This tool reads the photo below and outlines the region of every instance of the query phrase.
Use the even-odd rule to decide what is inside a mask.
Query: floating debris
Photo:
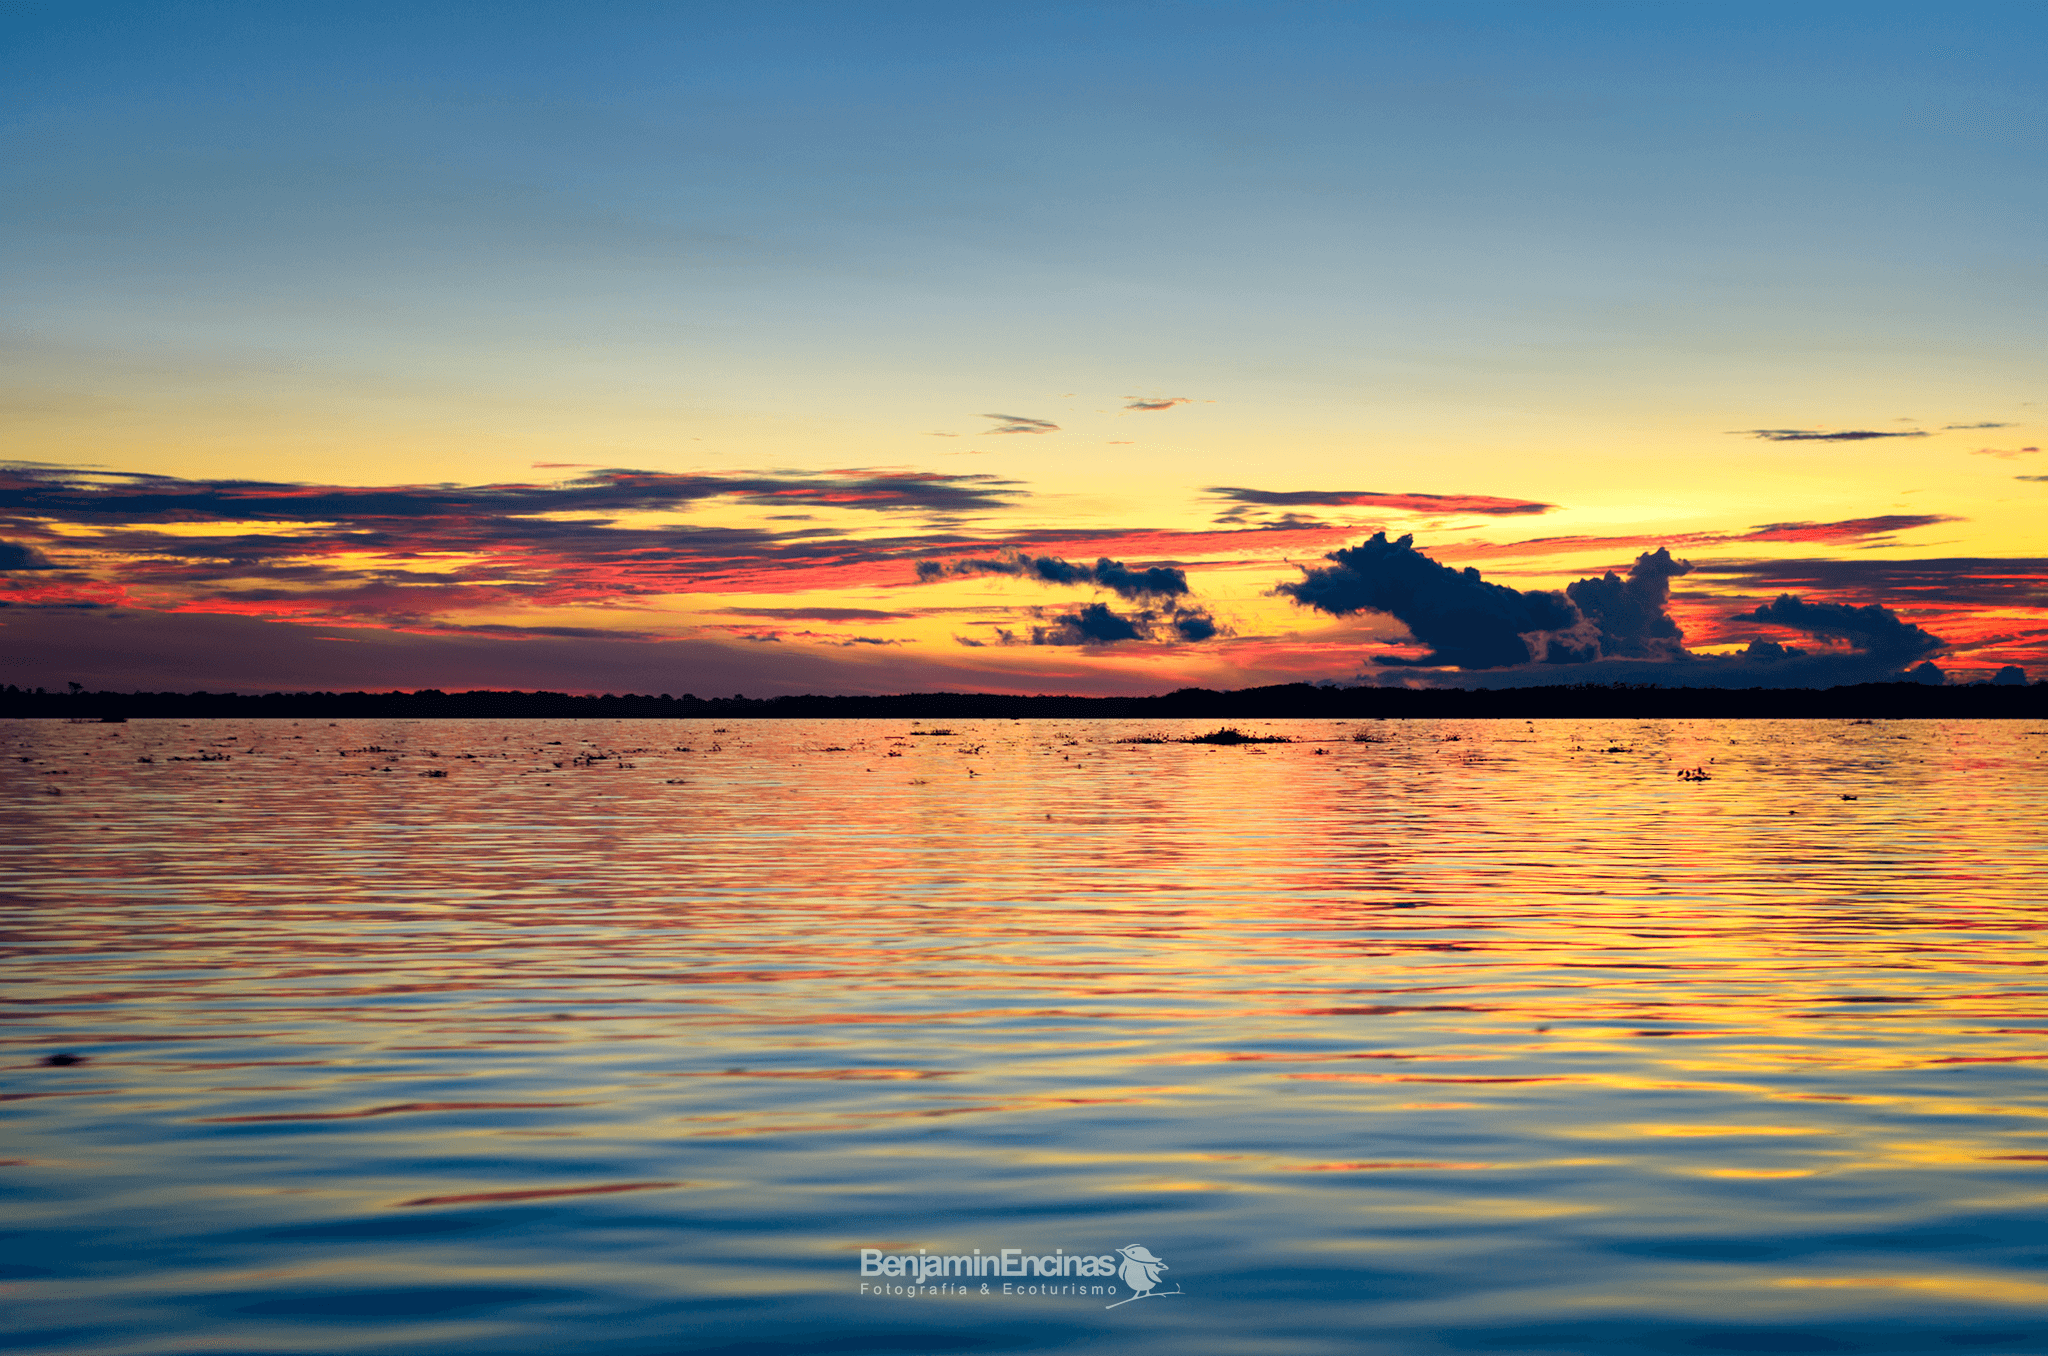
[[[1285,736],[1264,736],[1248,734],[1234,727],[1223,727],[1204,735],[1189,737],[1177,742],[1192,744],[1201,744],[1231,746],[1253,744],[1283,744],[1293,742]]]
[[[1689,769],[1681,769],[1677,774],[1678,780],[1690,782],[1703,782],[1713,779],[1703,765]]]

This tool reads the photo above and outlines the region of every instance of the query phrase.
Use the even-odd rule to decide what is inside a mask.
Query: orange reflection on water
[[[1532,1256],[1573,1256],[1644,1297],[1826,1288],[1774,1267],[1718,1272],[1700,1259],[1786,1237],[1871,1238],[1936,1227],[1968,1193],[2035,1181],[2044,1151],[2039,806],[2048,730],[2039,724],[1748,722],[1257,723],[1296,742],[1243,749],[1121,740],[1200,731],[1146,722],[871,722],[132,723],[9,727],[10,947],[30,964],[10,990],[9,1087],[44,1226],[144,1209],[190,1218],[194,1253],[247,1269],[222,1202],[253,1185],[318,1188],[269,1222],[347,1221],[378,1240],[385,1215],[543,1201],[595,1212],[626,1196],[685,1231],[725,1219],[723,1277],[739,1290],[784,1293],[786,1253],[838,1257],[885,1234],[937,1249],[1008,1237],[1177,1229],[1217,1255],[1327,1257],[1374,1231],[1409,1240],[1420,1312],[1460,1313]],[[1954,1243],[1973,1282],[1935,1285],[1946,1301],[2028,1293],[2012,1252]],[[1492,1246],[1487,1215],[1511,1217],[1520,1263],[1452,1264]],[[634,1284],[697,1296],[703,1272],[679,1267]],[[418,1263],[453,1274],[489,1252],[475,1242]],[[1201,1201],[1196,1214],[1156,1215],[1158,1194]]]

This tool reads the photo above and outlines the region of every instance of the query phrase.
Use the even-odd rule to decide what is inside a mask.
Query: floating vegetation
[[[928,730],[919,730],[911,732],[913,736],[950,736],[955,734],[955,730],[944,728],[936,728]]]
[[[1285,736],[1265,736],[1248,734],[1235,727],[1223,727],[1203,735],[1188,737],[1178,742],[1184,743],[1229,746],[1257,744],[1283,744],[1293,742]]]
[[[1173,741],[1164,736],[1154,735],[1124,737],[1116,742],[1120,744],[1137,745],[1164,745]]]
[[[422,778],[437,779],[444,779],[449,775],[446,771],[437,769],[424,771],[419,774]]]
[[[1677,774],[1678,780],[1690,782],[1704,782],[1712,779],[1703,764],[1702,766],[1680,770]]]

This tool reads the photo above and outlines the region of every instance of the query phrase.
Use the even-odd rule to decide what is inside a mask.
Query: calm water
[[[162,722],[0,725],[8,961],[4,1077],[5,1327],[18,1350],[75,1353],[1019,1352],[1214,1353],[2048,1351],[2048,981],[2041,943],[2048,724],[1912,722],[1245,722],[1296,743],[1232,748],[1119,742],[1210,728],[1138,722],[605,722]],[[935,1294],[861,1272],[862,1254],[1097,1256],[1137,1243],[1169,1267],[1141,1301],[1118,1279],[934,1278]]]

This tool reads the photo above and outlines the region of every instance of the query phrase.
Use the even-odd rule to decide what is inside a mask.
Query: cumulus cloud
[[[1833,442],[1847,442],[1899,438],[1923,438],[1931,435],[1923,430],[1880,431],[1864,430],[1850,430],[1832,431],[1792,429],[1753,429],[1737,431],[1750,437],[1779,442],[1814,441]]]
[[[1593,657],[1564,636],[1585,620],[1565,594],[1521,591],[1484,581],[1477,569],[1451,570],[1413,549],[1411,535],[1390,542],[1383,531],[1360,545],[1328,553],[1329,567],[1304,567],[1302,580],[1280,584],[1277,591],[1302,604],[1336,616],[1375,611],[1396,617],[1431,653],[1419,660],[1384,657],[1376,662],[1486,669],[1524,664],[1536,657],[1527,637],[1543,635],[1546,660],[1569,663],[1568,657]]]
[[[1889,609],[1873,604],[1860,607],[1829,603],[1810,603],[1792,594],[1782,594],[1770,603],[1760,606],[1746,616],[1752,619],[1818,636],[1843,640],[1873,658],[1892,661],[1901,666],[1944,647],[1943,640],[1904,620]]]
[[[1190,592],[1184,571],[1172,567],[1154,566],[1135,570],[1104,556],[1092,566],[1053,556],[1030,556],[1013,550],[995,558],[966,558],[945,562],[927,559],[915,563],[918,580],[928,583],[949,576],[999,575],[1029,578],[1052,584],[1100,586],[1133,601],[1149,598],[1173,598]]]
[[[1523,591],[1485,581],[1476,569],[1454,570],[1414,550],[1411,537],[1391,541],[1381,532],[1362,544],[1328,554],[1328,566],[1304,567],[1302,579],[1281,584],[1276,591],[1332,616],[1376,612],[1399,619],[1430,652],[1421,659],[1376,655],[1379,665],[1489,671],[1489,683],[1557,682],[1557,666],[1574,666],[1582,681],[1649,681],[1718,686],[1807,685],[1883,680],[1946,644],[1882,606],[1809,603],[1788,593],[1740,618],[1848,643],[1849,650],[1816,654],[1760,636],[1737,656],[1702,656],[1687,650],[1681,628],[1669,613],[1670,581],[1695,569],[1663,548],[1640,554],[1625,577],[1612,573],[1577,581],[1562,592]]]
[[[987,435],[1002,434],[1044,434],[1059,431],[1060,425],[1050,421],[1022,416],[994,413],[980,415],[980,417],[996,421],[998,426],[986,431]]]
[[[1675,660],[1689,657],[1683,643],[1683,632],[1667,612],[1671,579],[1692,572],[1691,563],[1672,559],[1667,547],[1639,556],[1624,579],[1610,571],[1600,578],[1579,580],[1567,586],[1566,595],[1597,628],[1600,652],[1605,657]]]
[[[1177,640],[1197,643],[1219,635],[1219,629],[1206,611],[1178,607],[1121,614],[1100,602],[1085,605],[1073,613],[1056,617],[1051,625],[1031,627],[1029,644],[1052,646],[1097,646],[1129,641]],[[1007,641],[1012,639],[1007,632],[997,632]]]

